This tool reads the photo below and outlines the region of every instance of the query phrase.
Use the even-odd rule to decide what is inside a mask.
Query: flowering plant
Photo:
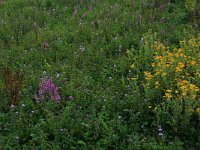
[[[200,81],[200,41],[200,37],[193,37],[188,40],[183,40],[179,42],[179,47],[170,47],[165,45],[157,40],[155,35],[147,34],[149,35],[145,36],[143,45],[140,51],[142,58],[146,62],[143,62],[143,68],[139,69],[144,71],[139,74],[139,78],[132,77],[131,79],[135,82],[140,82],[144,90],[144,95],[147,102],[149,111],[153,112],[157,117],[158,123],[166,123],[170,125],[176,132],[180,124],[184,127],[188,126],[192,118],[195,114],[200,116],[199,110],[200,102],[199,96],[200,88],[199,89]],[[133,66],[140,66],[135,64]]]
[[[46,78],[42,78],[42,79],[39,84],[39,89],[38,96],[35,95],[35,99],[38,101],[40,100],[44,100],[46,98],[50,98],[52,100],[56,100],[57,103],[60,103],[60,97],[58,89],[58,87],[53,84],[52,79],[53,78],[47,77]]]

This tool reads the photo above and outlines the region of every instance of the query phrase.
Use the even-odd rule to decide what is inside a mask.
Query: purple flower
[[[34,27],[36,30],[37,25],[36,21],[34,21]]]
[[[46,30],[46,21],[44,21],[44,27]]]
[[[44,47],[44,49],[48,49],[49,45],[47,41],[43,43]]]
[[[72,96],[70,96],[69,95],[68,100],[70,100],[70,101],[74,99],[74,97]]]
[[[51,78],[45,78],[41,80],[39,86],[39,93],[38,97],[35,97],[36,100],[42,100],[46,97],[44,96],[48,96],[51,100],[55,100],[56,98],[57,103],[60,103],[60,96],[58,91],[58,87],[54,85]]]
[[[162,3],[159,8],[161,13],[162,12],[164,11],[164,5]]]
[[[56,98],[57,103],[60,103],[60,95],[57,95]]]

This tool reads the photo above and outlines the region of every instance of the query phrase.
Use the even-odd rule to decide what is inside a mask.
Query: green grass
[[[179,46],[179,41],[184,40],[199,34],[200,17],[199,16],[199,3],[196,7],[196,14],[192,21],[185,8],[184,1],[174,1],[169,4],[165,1],[156,1],[155,12],[153,17],[152,1],[146,0],[143,7],[139,0],[107,0],[103,1],[99,0],[94,1],[64,0],[7,0],[0,5],[0,97],[1,101],[0,108],[0,148],[5,149],[190,149],[197,149],[200,143],[199,136],[194,133],[186,131],[182,136],[173,132],[170,126],[164,125],[164,139],[160,139],[158,135],[158,125],[161,123],[156,119],[156,115],[149,111],[146,107],[148,105],[142,83],[142,78],[136,83],[130,80],[133,74],[141,75],[148,65],[147,61],[141,54],[142,40],[147,33],[152,32],[157,32],[158,39],[167,45],[175,46]],[[11,104],[10,95],[5,89],[3,74],[6,65],[14,72],[21,71],[24,75],[24,80],[23,87],[21,91],[18,105],[13,109],[10,108]],[[45,71],[47,76],[52,77],[53,83],[59,87],[61,99],[61,103],[58,104],[50,100],[43,101],[40,103],[35,103],[34,94],[38,92],[40,79],[44,76]],[[140,63],[138,70],[133,70],[129,67],[136,62]],[[36,35],[34,31],[34,21],[37,21],[37,28],[38,38],[36,41]],[[48,41],[49,46],[46,50],[43,45],[44,41]],[[193,132],[198,132],[198,126],[191,126]],[[159,4],[164,4],[164,9],[161,13]],[[68,96],[74,96],[73,101],[67,100]],[[46,31],[43,26],[45,20],[47,24]],[[142,20],[140,25],[139,19],[139,15],[141,15]],[[160,20],[164,18],[163,22]]]

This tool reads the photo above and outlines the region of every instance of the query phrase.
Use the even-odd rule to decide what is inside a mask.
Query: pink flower
[[[60,103],[60,95],[57,95],[56,98],[57,103]]]
[[[69,96],[68,99],[69,100],[73,100],[75,98],[73,96]]]
[[[44,49],[48,49],[49,45],[47,41],[43,43],[44,47]]]
[[[46,21],[44,21],[44,26],[45,30],[46,28],[47,24],[46,26]]]
[[[34,21],[34,27],[36,30],[37,25],[36,21]]]

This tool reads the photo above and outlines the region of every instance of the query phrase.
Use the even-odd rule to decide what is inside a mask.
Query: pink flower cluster
[[[52,79],[50,78],[44,78],[44,80],[43,78],[39,84],[39,94],[37,99],[39,100],[43,100],[47,95],[51,100],[56,100],[57,103],[60,103],[60,96],[58,91],[58,87],[56,86],[52,83]]]

